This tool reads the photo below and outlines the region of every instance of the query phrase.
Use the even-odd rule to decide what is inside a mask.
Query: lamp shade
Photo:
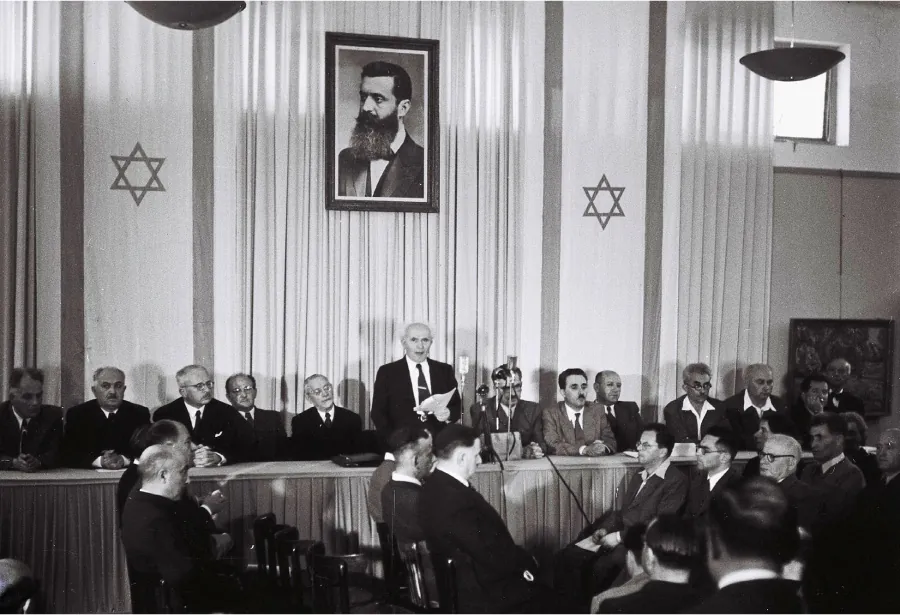
[[[246,3],[242,1],[173,1],[169,2],[155,1],[126,1],[126,3],[143,16],[159,25],[180,30],[196,30],[211,27],[224,22],[246,8]]]
[[[813,78],[826,72],[845,58],[845,54],[837,50],[820,47],[797,46],[763,50],[746,55],[740,59],[740,63],[755,73],[767,79],[781,81],[799,81]]]

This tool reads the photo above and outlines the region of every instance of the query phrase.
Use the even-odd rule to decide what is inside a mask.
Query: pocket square
[[[221,436],[224,432],[222,430],[214,435],[214,438],[217,438]]]

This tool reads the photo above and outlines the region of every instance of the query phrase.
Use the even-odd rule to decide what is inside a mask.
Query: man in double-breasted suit
[[[583,537],[592,537],[592,542],[599,546],[596,552],[571,544],[557,555],[555,588],[567,595],[574,596],[586,606],[592,596],[608,588],[624,567],[626,551],[622,539],[625,530],[639,524],[647,524],[660,514],[680,514],[688,492],[688,480],[682,471],[670,465],[670,455],[675,441],[665,426],[656,422],[645,425],[637,445],[638,459],[643,469],[626,480],[624,489],[620,488],[615,509],[604,514],[582,533]]]
[[[193,464],[198,467],[209,467],[245,461],[249,457],[253,444],[253,435],[246,422],[233,407],[213,398],[214,383],[205,367],[198,365],[189,365],[176,372],[176,380],[182,397],[157,409],[152,420],[170,419],[181,423],[187,427],[193,443],[201,446],[194,451]]]
[[[683,371],[683,390],[687,393],[666,404],[663,414],[665,423],[677,442],[689,442],[698,443],[711,427],[725,421],[726,417],[721,401],[708,397],[711,386],[711,370],[705,363],[694,363],[686,366]]]
[[[65,419],[65,434],[63,442],[64,463],[72,467],[120,469],[130,464],[136,454],[131,449],[131,439],[135,431],[150,423],[149,408],[123,400],[126,388],[124,372],[116,367],[101,367],[93,373],[92,391],[96,398],[73,407],[67,411]]]
[[[274,410],[264,410],[255,406],[257,391],[255,378],[251,374],[240,373],[230,376],[226,381],[226,397],[246,423],[247,428],[252,432],[253,444],[245,461],[275,461],[289,458],[286,433],[281,413]]]
[[[595,378],[594,388],[596,393],[596,403],[605,414],[608,422],[616,438],[617,451],[634,450],[643,428],[643,422],[638,405],[634,402],[620,400],[622,385],[621,377],[615,372],[610,370],[605,370],[598,373]]]
[[[598,407],[587,404],[586,400],[588,387],[586,374],[582,369],[570,368],[560,373],[558,381],[564,400],[555,407],[545,408],[543,412],[543,429],[548,454],[572,456],[599,456],[615,453],[617,449],[615,437],[602,410]]]
[[[333,387],[326,377],[320,374],[315,374],[304,380],[304,390],[307,398],[314,406],[297,415],[291,422],[293,458],[303,460],[324,460],[337,455],[355,453],[359,444],[362,425],[360,416],[356,413],[335,405]]]
[[[439,432],[445,425],[459,420],[461,413],[461,400],[456,390],[458,385],[451,365],[429,359],[428,354],[433,340],[430,328],[421,322],[407,326],[402,339],[405,355],[403,359],[381,366],[376,374],[371,411],[371,417],[382,443],[386,442],[389,435],[397,428],[412,422],[421,421],[433,435]],[[417,408],[433,394],[450,392],[454,392],[447,406],[432,413],[417,412]]]
[[[473,427],[483,436],[486,428],[488,433],[519,432],[523,449],[523,458],[542,458],[546,447],[544,443],[542,413],[538,405],[534,402],[520,399],[522,387],[522,376],[519,367],[510,368],[505,364],[496,368],[492,373],[494,388],[500,391],[498,412],[497,396],[472,405],[470,409],[470,416]]]
[[[15,368],[10,377],[10,400],[0,405],[0,470],[13,470],[32,472],[57,466],[60,443],[63,433],[62,408],[42,404],[44,375],[41,370],[30,368]]]

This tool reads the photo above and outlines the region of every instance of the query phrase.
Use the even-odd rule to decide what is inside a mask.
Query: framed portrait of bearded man
[[[439,42],[435,40],[388,37],[326,32],[325,106],[326,116],[326,208],[336,210],[437,212],[439,208]]]

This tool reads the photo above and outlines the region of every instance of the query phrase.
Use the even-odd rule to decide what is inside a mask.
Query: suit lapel
[[[648,478],[642,489],[637,493],[635,495],[632,501],[632,505],[635,506],[649,498],[659,487],[663,481],[659,476],[654,474]]]
[[[565,439],[570,442],[574,441],[575,436],[574,425],[570,423],[564,402],[558,402],[558,411],[560,414],[560,418]]]
[[[411,377],[406,360],[406,356],[398,362],[399,369],[403,376],[403,380],[405,384],[404,388],[406,396],[410,399],[413,406],[416,406],[416,398]]]

